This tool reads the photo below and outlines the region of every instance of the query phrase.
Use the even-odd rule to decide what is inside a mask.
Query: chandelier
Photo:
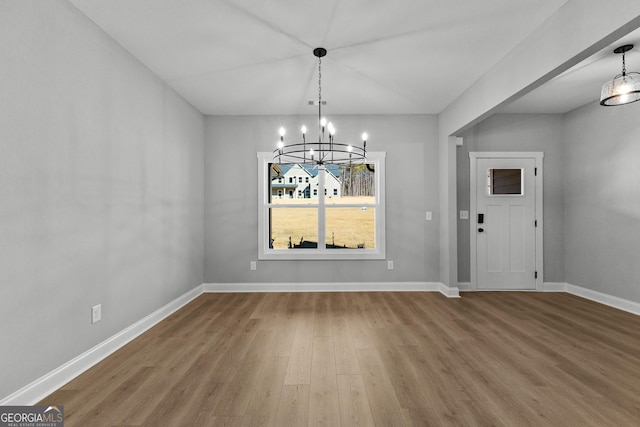
[[[615,76],[612,80],[605,83],[602,88],[601,95],[600,105],[605,106],[614,106],[628,104],[640,100],[640,73],[634,72],[626,73],[625,53],[633,48],[632,43],[618,47],[613,52],[617,54],[622,54],[622,73]]]
[[[274,163],[298,163],[315,165],[334,164],[356,164],[363,163],[366,159],[366,145],[368,134],[362,133],[363,147],[345,143],[336,142],[335,138],[336,130],[332,122],[328,122],[326,118],[322,116],[322,106],[321,65],[322,59],[327,53],[326,49],[320,47],[313,50],[313,54],[318,58],[318,136],[317,141],[307,141],[307,128],[303,125],[301,129],[301,142],[285,144],[285,138],[286,131],[284,127],[280,127],[279,132],[280,138],[273,153]]]

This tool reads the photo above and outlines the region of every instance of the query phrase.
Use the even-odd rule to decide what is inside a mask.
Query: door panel
[[[510,206],[510,212],[509,216],[510,222],[509,228],[510,232],[509,236],[510,238],[510,268],[512,272],[524,272],[526,268],[526,262],[525,257],[528,253],[525,249],[526,241],[526,229],[524,221],[526,216],[524,206]]]
[[[476,163],[476,212],[484,216],[483,223],[475,223],[476,243],[477,289],[484,290],[535,289],[535,181],[534,177],[535,159],[523,158],[477,158]]]
[[[486,263],[486,270],[490,272],[499,272],[503,271],[503,263],[502,259],[503,251],[497,250],[492,250],[492,248],[497,248],[503,246],[501,241],[503,238],[499,224],[504,222],[503,207],[496,205],[486,205],[484,212],[485,219],[484,230],[479,236],[480,243],[484,239],[483,249],[485,253]],[[495,230],[490,233],[487,230]]]

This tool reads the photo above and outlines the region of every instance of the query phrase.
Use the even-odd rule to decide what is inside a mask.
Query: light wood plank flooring
[[[461,299],[448,299],[436,293],[231,293],[203,295],[38,404],[64,405],[67,426],[132,425],[167,426],[305,426],[502,425],[509,426],[640,426],[640,317],[566,294],[520,293],[465,293]]]

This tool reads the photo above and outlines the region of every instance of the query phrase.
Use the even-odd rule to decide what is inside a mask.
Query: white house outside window
[[[385,153],[368,153],[366,165],[327,165],[315,166],[304,164],[273,164],[273,153],[258,153],[259,179],[259,220],[258,233],[259,259],[385,259],[385,207],[384,203]],[[296,198],[279,198],[278,182],[284,177]]]

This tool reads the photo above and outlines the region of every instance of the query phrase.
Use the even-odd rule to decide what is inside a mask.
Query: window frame
[[[367,163],[374,164],[376,169],[375,178],[376,187],[375,202],[371,204],[342,204],[338,207],[326,202],[331,197],[323,195],[324,191],[318,191],[318,203],[305,207],[311,209],[316,208],[318,212],[318,248],[297,250],[287,249],[270,249],[269,220],[269,211],[272,207],[287,208],[287,204],[270,204],[268,187],[270,176],[270,165],[273,161],[273,152],[258,152],[258,260],[377,260],[386,258],[385,213],[385,152],[367,152]],[[375,248],[352,248],[346,249],[326,248],[326,233],[324,229],[326,225],[326,209],[350,208],[364,206],[375,209],[375,221],[374,225],[375,243]],[[319,173],[319,188],[324,187],[324,173]],[[299,205],[291,205],[290,207],[302,207]]]

